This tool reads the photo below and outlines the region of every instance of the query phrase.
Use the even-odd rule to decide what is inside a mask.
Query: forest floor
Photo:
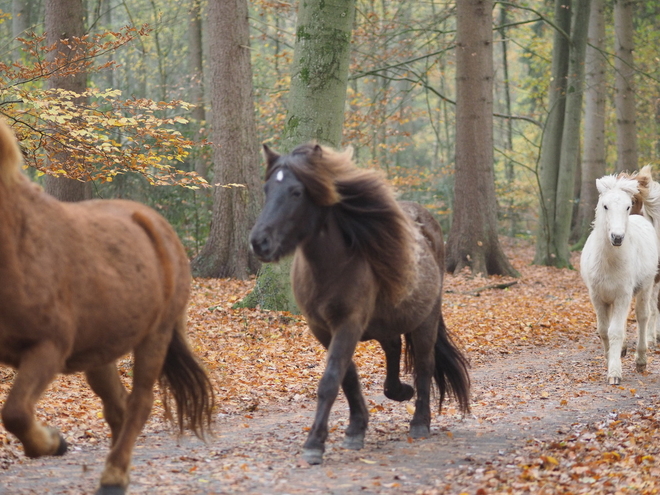
[[[158,403],[135,447],[130,494],[296,494],[409,493],[413,494],[566,493],[620,493],[651,494],[660,492],[660,416],[656,412],[660,384],[659,354],[651,350],[647,373],[634,372],[634,351],[623,358],[624,374],[621,386],[606,385],[606,365],[595,328],[595,317],[578,271],[531,266],[533,247],[522,242],[507,242],[504,249],[522,276],[518,279],[470,277],[468,273],[446,276],[443,312],[450,331],[471,360],[472,412],[463,418],[452,400],[433,418],[431,438],[414,441],[406,435],[413,404],[388,401],[382,394],[384,370],[381,352],[373,342],[362,343],[355,355],[371,414],[365,447],[362,451],[347,451],[340,446],[348,415],[346,402],[341,396],[333,408],[326,454],[322,466],[308,466],[299,455],[315,409],[315,388],[324,366],[324,351],[308,334],[303,320],[288,314],[255,310],[234,310],[230,306],[250,289],[252,283],[229,280],[195,280],[190,315],[190,339],[214,381],[218,404],[215,436],[204,443],[189,435],[177,438]],[[80,375],[58,377],[39,402],[38,418],[61,429],[71,449],[63,458],[26,459],[17,440],[0,428],[0,494],[83,494],[95,491],[108,447],[108,431],[102,418],[100,401],[89,391]],[[14,372],[0,367],[0,407],[10,387]],[[130,359],[118,363],[127,385],[130,381]],[[635,323],[629,319],[628,348],[633,351]],[[516,281],[506,290],[491,287]]]

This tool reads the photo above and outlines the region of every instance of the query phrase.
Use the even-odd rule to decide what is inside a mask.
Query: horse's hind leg
[[[386,362],[386,376],[384,386],[384,395],[391,400],[400,401],[406,401],[411,399],[414,394],[414,388],[407,384],[401,382],[400,377],[401,338],[398,334],[394,339],[380,341],[381,346],[385,354]]]
[[[45,455],[63,455],[67,449],[67,444],[57,430],[42,425],[34,419],[34,407],[40,396],[62,367],[62,355],[52,342],[47,341],[36,344],[30,349],[23,353],[14,383],[2,410],[2,419],[6,429],[17,437],[21,442],[28,457],[39,457]]]
[[[86,371],[86,376],[88,383],[92,389],[101,399],[103,403],[103,412],[112,434],[112,446],[116,443],[125,418],[127,393],[125,388],[121,382],[118,374],[115,361],[103,366]]]
[[[353,450],[359,450],[363,448],[365,435],[368,424],[368,410],[363,396],[361,390],[357,369],[353,361],[351,361],[342,382],[342,388],[349,404],[350,415],[349,424],[345,432],[345,436],[342,447]]]
[[[422,438],[430,436],[430,424],[431,420],[430,405],[430,393],[435,362],[434,347],[437,329],[437,320],[430,318],[410,334],[410,340],[411,350],[414,356],[415,385],[417,396],[415,403],[415,412],[411,421],[409,434],[413,438]]]
[[[104,470],[101,476],[101,485],[96,495],[122,494],[129,483],[129,467],[135,442],[150,414],[153,403],[154,394],[153,387],[161,372],[171,334],[158,329],[150,338],[145,339],[134,351],[134,361],[132,389],[126,400],[126,415],[116,441],[113,437],[113,445],[106,461]]]
[[[638,329],[638,337],[636,355],[636,370],[641,373],[646,369],[647,361],[647,340],[649,325],[652,321],[654,325],[655,323],[651,315],[651,300],[654,293],[653,287],[648,287],[640,290],[636,297],[635,309]]]

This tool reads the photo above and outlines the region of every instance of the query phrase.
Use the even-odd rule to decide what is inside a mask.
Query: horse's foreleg
[[[6,429],[17,437],[21,442],[28,457],[38,457],[46,455],[63,455],[67,449],[67,445],[64,439],[57,430],[42,425],[34,419],[34,407],[40,396],[62,367],[62,354],[52,342],[45,341],[35,345],[23,353],[14,383],[2,410],[2,419]]]
[[[154,394],[153,389],[161,371],[169,342],[165,340],[163,331],[144,341],[134,350],[133,387],[126,401],[126,414],[120,431],[106,459],[105,467],[101,476],[100,487],[96,495],[123,494],[129,483],[129,467],[135,442],[150,414],[153,403]]]
[[[636,370],[641,373],[646,369],[647,361],[647,340],[649,328],[649,323],[652,321],[650,304],[653,293],[653,287],[648,287],[640,290],[636,297],[635,311],[636,315],[638,330],[638,334],[637,347],[635,359],[636,363]]]
[[[313,332],[328,349],[326,368],[320,381],[318,387],[317,408],[313,424],[303,448],[303,458],[310,464],[320,464],[325,450],[325,444],[328,434],[328,421],[331,408],[338,394],[340,385],[344,382],[347,372],[352,362],[352,357],[359,339],[359,330],[355,327],[344,327],[337,330],[328,346],[319,336],[317,332]],[[352,370],[348,381],[353,383]],[[351,389],[351,397],[356,393]],[[355,380],[357,375],[355,371]]]
[[[353,361],[351,361],[342,382],[342,388],[349,404],[350,415],[349,424],[345,432],[345,436],[342,447],[353,450],[359,450],[363,448],[365,435],[368,424],[368,419],[369,413],[363,396],[361,390],[357,369]]]
[[[393,340],[381,340],[380,343],[385,354],[386,362],[386,376],[384,386],[384,395],[391,400],[400,401],[410,400],[414,394],[414,388],[407,384],[401,382],[400,377],[401,337],[397,335]]]
[[[89,384],[92,389],[101,399],[103,403],[103,410],[104,416],[110,428],[112,436],[112,446],[116,443],[124,421],[126,409],[127,392],[120,380],[116,367],[116,363],[114,362],[101,367],[95,368],[86,372],[86,377]]]
[[[607,336],[609,343],[609,352],[607,353],[608,365],[608,384],[617,385],[621,384],[622,373],[621,356],[625,338],[627,317],[629,309],[630,298],[625,296],[617,299],[612,305]]]
[[[597,319],[597,329],[604,351],[606,360],[608,360],[610,343],[609,342],[608,332],[610,321],[610,306],[601,302],[597,299],[592,297],[592,303],[594,307]]]

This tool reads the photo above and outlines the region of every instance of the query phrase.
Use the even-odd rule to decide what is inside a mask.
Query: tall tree
[[[544,130],[540,160],[539,182],[540,188],[540,217],[534,264],[562,267],[570,266],[570,256],[568,244],[574,199],[575,177],[579,155],[579,144],[582,94],[584,83],[584,59],[586,51],[587,26],[589,18],[589,0],[574,0],[572,6],[570,0],[557,0],[555,6],[555,33],[553,49],[553,64],[550,97],[550,107]]]
[[[204,99],[202,25],[202,15],[201,0],[191,0],[189,12],[188,34],[189,50],[190,96],[190,102],[195,105],[191,115],[193,129],[199,138],[200,132],[206,118]],[[194,168],[197,173],[206,179],[209,173],[207,162],[198,152],[194,157]]]
[[[287,116],[283,137],[283,151],[287,152],[299,144],[312,140],[338,147],[341,143],[350,56],[350,43],[355,14],[355,0],[306,0],[299,3],[290,92],[288,97]],[[240,304],[249,307],[260,306],[268,309],[298,312],[290,287],[289,277],[290,259],[276,264],[267,264],[262,267],[254,291]]]
[[[73,39],[82,37],[85,33],[84,24],[84,5],[82,0],[45,0],[45,20],[46,40],[48,45],[55,45],[56,49],[48,53],[48,59],[51,63],[57,60],[60,65],[64,66],[67,59],[72,59],[79,47]],[[45,177],[44,186],[45,191],[63,201],[80,201],[91,197],[91,182],[84,182],[67,178],[49,175]],[[87,80],[86,71],[80,70],[73,75],[55,73],[48,81],[48,88],[53,89],[59,89],[81,94],[86,90]],[[84,99],[76,99],[75,103],[84,104]],[[62,162],[67,162],[66,157],[57,157]],[[70,167],[75,167],[76,163],[70,163]]]
[[[504,254],[498,241],[497,203],[494,184],[493,127],[493,67],[492,0],[464,0],[456,3],[456,155],[453,222],[447,239],[447,269],[451,272],[456,272],[467,266],[475,273],[517,275]]]
[[[248,248],[248,235],[257,215],[262,199],[259,169],[260,160],[254,109],[247,0],[210,0],[208,6],[208,22],[214,35],[209,37],[209,59],[212,108],[211,119],[214,160],[214,181],[215,185],[211,228],[206,244],[192,263],[193,274],[203,277],[232,277],[244,279],[257,270],[257,260]]]
[[[626,170],[631,171],[637,169],[637,139],[636,110],[635,106],[633,53],[634,45],[633,39],[634,33],[633,20],[634,0],[615,0],[614,5],[615,49],[615,104],[616,112],[617,170],[622,171]]]
[[[576,247],[582,247],[590,231],[590,227],[594,217],[594,212],[598,199],[598,192],[595,184],[595,180],[605,175],[606,155],[605,139],[606,99],[606,77],[607,61],[604,55],[605,49],[605,7],[604,0],[591,0],[591,8],[588,32],[588,45],[586,49],[585,100],[585,115],[583,156],[581,166],[581,180],[580,201],[572,238],[577,240]]]

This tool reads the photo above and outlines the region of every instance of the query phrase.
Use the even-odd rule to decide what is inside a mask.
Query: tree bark
[[[539,179],[540,198],[539,225],[534,264],[553,266],[554,257],[553,226],[556,213],[555,209],[562,137],[564,124],[566,88],[570,47],[571,7],[571,0],[555,0],[555,24],[559,29],[554,32],[552,67],[549,95],[549,110],[544,129],[539,162]]]
[[[555,256],[553,265],[559,267],[571,267],[570,259],[569,240],[576,193],[575,186],[575,176],[578,169],[582,114],[582,99],[584,87],[585,58],[588,30],[583,28],[589,24],[590,10],[590,0],[577,0],[574,4],[571,37],[571,45],[568,71],[565,114],[560,157],[560,165],[557,181],[557,190],[556,213],[554,221]]]
[[[581,181],[580,200],[573,238],[577,240],[576,247],[581,248],[589,234],[594,217],[594,211],[598,201],[598,192],[595,185],[595,180],[605,175],[606,166],[605,145],[606,81],[607,60],[603,55],[605,48],[605,9],[604,0],[591,0],[591,8],[588,33],[588,45],[586,49],[585,100],[585,117],[583,154],[581,170],[582,177]]]
[[[475,273],[488,274],[517,275],[502,251],[498,238],[497,204],[494,185],[493,126],[493,95],[492,0],[465,0],[457,2],[456,67],[456,160],[453,219],[447,242],[447,269],[451,272],[456,272],[467,266]]]
[[[355,0],[308,0],[299,4],[291,85],[288,100],[287,116],[283,137],[283,149],[278,151],[288,152],[298,145],[311,140],[339,147],[341,142],[350,56],[350,41],[355,15]],[[299,312],[291,291],[289,275],[291,259],[287,259],[277,264],[265,264],[261,268],[255,289],[239,305],[246,307],[261,307],[265,309]]]
[[[209,24],[214,35],[209,37],[209,53],[212,109],[211,118],[214,159],[214,181],[215,185],[212,220],[209,236],[204,247],[192,263],[193,275],[200,277],[232,277],[244,279],[257,270],[258,262],[248,247],[249,232],[257,216],[262,200],[259,167],[260,160],[254,111],[247,0],[210,0],[209,5]],[[243,187],[223,187],[230,184],[242,184]]]
[[[201,138],[206,118],[204,95],[203,48],[202,37],[202,15],[201,0],[191,0],[189,12],[188,34],[189,58],[190,88],[190,102],[195,105],[191,115],[192,127],[196,139]],[[208,163],[204,155],[197,150],[195,150],[192,157],[194,170],[201,176],[208,179],[209,169]]]
[[[67,59],[76,55],[75,45],[68,44],[68,40],[74,37],[82,37],[85,33],[83,20],[84,12],[83,0],[45,0],[45,19],[46,41],[48,45],[58,44],[56,50],[48,54],[49,61],[59,60],[63,63]],[[79,201],[91,198],[92,191],[90,182],[84,182],[66,178],[47,175],[44,179],[44,190],[62,201]],[[48,88],[66,90],[81,94],[86,90],[87,74],[83,71],[78,71],[75,75],[63,77],[55,73],[48,81]],[[63,151],[63,155],[58,156],[58,160],[63,163],[67,163],[66,156]],[[84,104],[84,99],[78,99],[75,103]]]
[[[630,0],[616,0],[614,4],[615,50],[615,101],[616,115],[617,171],[635,171],[638,166],[635,98],[634,94],[633,37],[634,33],[633,20],[633,11],[635,2]]]

